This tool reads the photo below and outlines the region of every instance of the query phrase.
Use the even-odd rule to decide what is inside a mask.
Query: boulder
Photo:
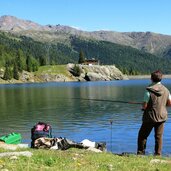
[[[72,64],[68,64],[67,67],[68,71],[72,74],[73,74],[73,69],[75,66],[75,65],[80,68],[79,69],[80,75],[77,77],[79,81],[85,80],[88,81],[104,81],[115,80],[119,80],[128,79],[128,77],[123,74],[115,65],[90,65]]]

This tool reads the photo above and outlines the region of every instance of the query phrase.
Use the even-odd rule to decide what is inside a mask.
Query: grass
[[[81,149],[69,149],[65,151],[55,150],[41,150],[27,149],[34,154],[29,158],[20,156],[18,159],[11,159],[8,157],[0,158],[0,169],[6,169],[12,171],[49,171],[112,171],[110,170],[119,171],[171,171],[171,163],[159,163],[151,164],[150,161],[155,158],[152,156],[143,156],[145,157],[133,155],[125,156],[121,156],[115,155],[111,153],[96,153],[88,151]],[[158,158],[164,160],[171,161],[169,158]]]
[[[68,72],[66,68],[66,65],[46,65],[48,66],[43,66],[39,67],[39,70],[35,72],[36,75],[45,74],[43,73],[49,74],[53,74],[51,75],[56,74],[62,74],[68,76]]]
[[[47,65],[45,66],[40,66],[38,70],[33,73],[34,74],[33,78],[34,76],[34,81],[37,82],[45,82],[45,80],[40,76],[45,75],[49,74],[49,78],[50,76],[54,76],[54,78],[58,75],[60,79],[60,75],[62,79],[63,78],[66,78],[65,81],[75,81],[75,80],[72,75],[67,69],[67,65]],[[0,79],[0,84],[17,83],[23,83],[23,80],[17,80],[13,79],[9,80],[3,80],[1,77]],[[30,82],[29,78],[28,81],[29,82]],[[1,67],[0,69],[2,69]],[[52,78],[53,81],[53,77]]]
[[[39,71],[34,72],[34,74],[37,78],[41,78],[41,75],[45,75],[47,74],[52,76],[55,75],[53,76],[59,75],[67,79],[64,81],[74,81],[74,80],[71,74],[67,69],[67,66],[65,65],[48,65],[46,66],[40,66],[38,70]],[[41,83],[41,80],[38,80],[38,82],[40,81]]]

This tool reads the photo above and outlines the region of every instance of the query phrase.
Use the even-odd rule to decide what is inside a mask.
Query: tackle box
[[[7,135],[2,136],[0,137],[0,141],[2,141],[6,143],[7,144],[20,144],[21,142],[21,138],[22,140],[21,135],[20,133],[13,133],[15,132],[11,133]]]

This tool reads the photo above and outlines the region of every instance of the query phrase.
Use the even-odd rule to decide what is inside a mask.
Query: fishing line
[[[142,102],[126,101],[118,100],[114,100],[100,99],[95,99],[81,98],[68,98],[70,99],[77,100],[81,100],[94,101],[98,101],[111,102],[120,103],[133,104],[142,104]]]

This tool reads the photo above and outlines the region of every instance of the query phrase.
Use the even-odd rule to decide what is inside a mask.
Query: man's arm
[[[171,95],[169,93],[169,98],[168,98],[166,106],[171,106]]]
[[[171,94],[169,92],[169,96],[167,100],[166,106],[171,106]]]
[[[150,94],[146,89],[144,96],[143,102],[142,104],[142,108],[143,112],[147,107],[147,104],[149,100],[150,96]]]

